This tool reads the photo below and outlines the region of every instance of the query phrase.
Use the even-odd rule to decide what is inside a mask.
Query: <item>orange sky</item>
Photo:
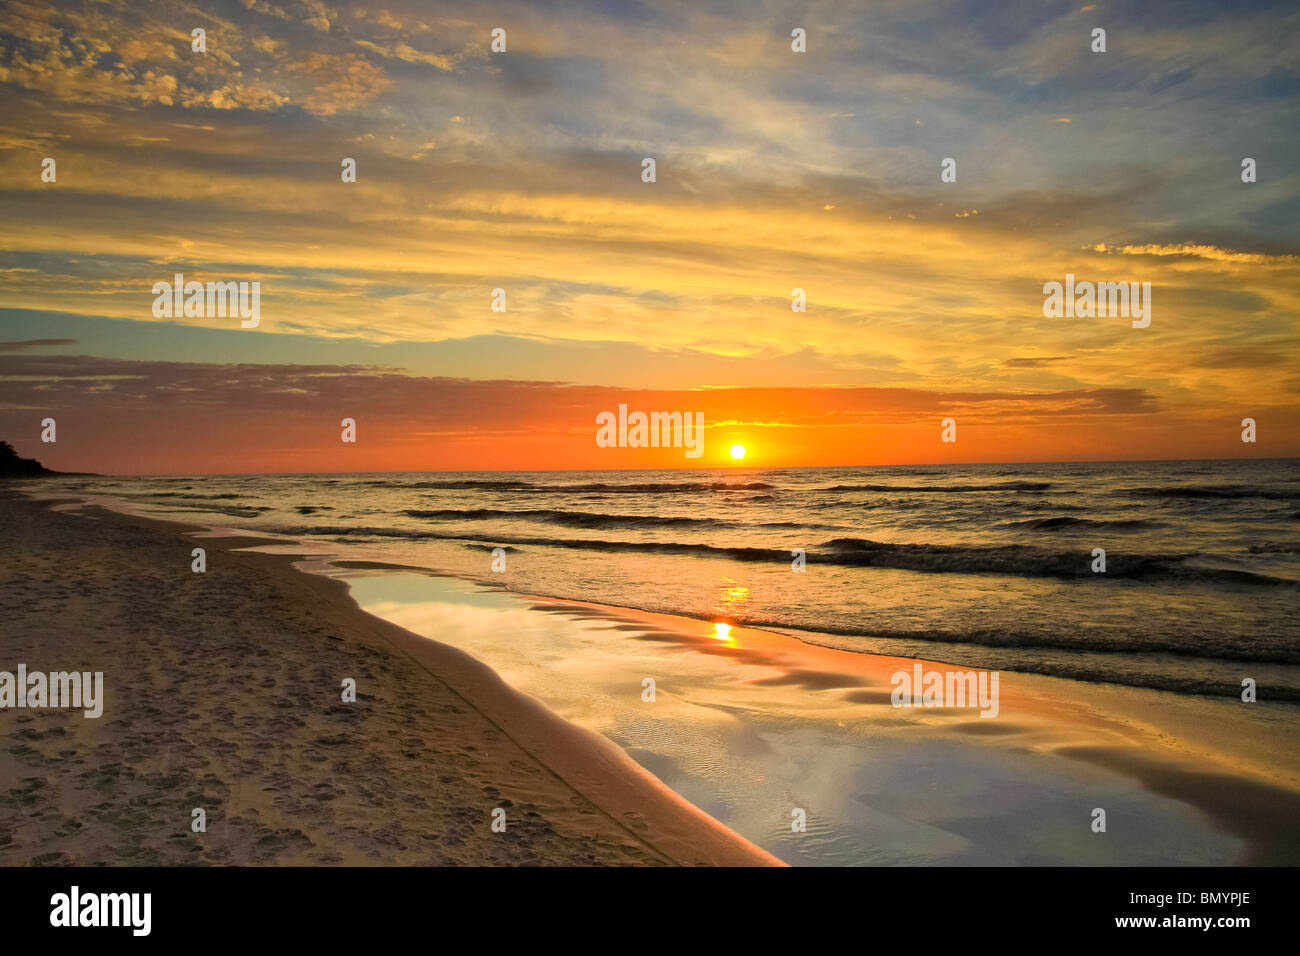
[[[1213,410],[1194,417],[1150,408],[1151,398],[1136,390],[1005,393],[925,392],[909,389],[831,388],[655,390],[424,378],[297,366],[258,367],[256,380],[245,370],[217,366],[82,359],[35,358],[25,370],[62,381],[42,385],[42,410],[28,412],[28,436],[10,428],[20,452],[57,469],[125,473],[746,467],[1195,457],[1278,456],[1276,449],[1292,447],[1270,434],[1296,435],[1296,416],[1259,418],[1259,443],[1242,445],[1240,419]],[[702,455],[691,459],[683,448],[598,447],[597,415],[606,410],[616,414],[620,403],[630,410],[700,412],[706,422]],[[56,444],[39,443],[39,423],[45,412],[56,420]],[[19,398],[30,381],[0,382],[0,398]],[[356,421],[356,442],[342,442],[344,417]],[[956,442],[941,441],[945,417],[956,421]],[[727,454],[733,443],[747,448],[742,462]]]

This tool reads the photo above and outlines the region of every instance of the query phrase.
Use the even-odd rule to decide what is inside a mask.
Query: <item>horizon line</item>
[[[1200,458],[1067,459],[1004,461],[918,462],[887,464],[781,465],[722,465],[698,467],[608,468],[416,469],[381,471],[305,471],[130,473],[57,471],[52,474],[34,478],[84,477],[156,478],[171,477],[192,477],[196,478],[240,476],[258,477],[273,476],[361,475],[448,474],[490,474],[623,472],[764,471],[821,470],[864,468],[889,469],[923,467],[947,468],[965,466],[1080,464],[1111,465],[1160,462],[1179,463],[1199,463],[1253,461],[1269,462],[1300,461],[1300,456]]]

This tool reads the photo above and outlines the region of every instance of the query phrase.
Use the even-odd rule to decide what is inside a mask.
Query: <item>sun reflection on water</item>
[[[734,606],[744,606],[748,604],[750,596],[750,588],[740,585],[733,579],[729,577],[722,577],[719,582],[720,598],[723,604]]]

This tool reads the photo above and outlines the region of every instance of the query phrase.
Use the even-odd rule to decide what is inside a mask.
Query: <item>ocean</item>
[[[383,562],[445,572],[531,595],[579,600],[766,628],[837,649],[1224,697],[1240,696],[1243,679],[1256,681],[1260,701],[1300,701],[1300,460],[1063,463],[843,468],[54,478],[40,491],[117,498],[139,514],[290,537],[345,559]],[[1105,551],[1105,572],[1097,571],[1097,548]]]

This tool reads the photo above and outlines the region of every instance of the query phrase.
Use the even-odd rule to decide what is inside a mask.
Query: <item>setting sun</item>
[[[740,459],[744,458],[746,454],[746,450],[744,446],[740,444],[736,444],[730,447],[730,454],[733,459]]]

